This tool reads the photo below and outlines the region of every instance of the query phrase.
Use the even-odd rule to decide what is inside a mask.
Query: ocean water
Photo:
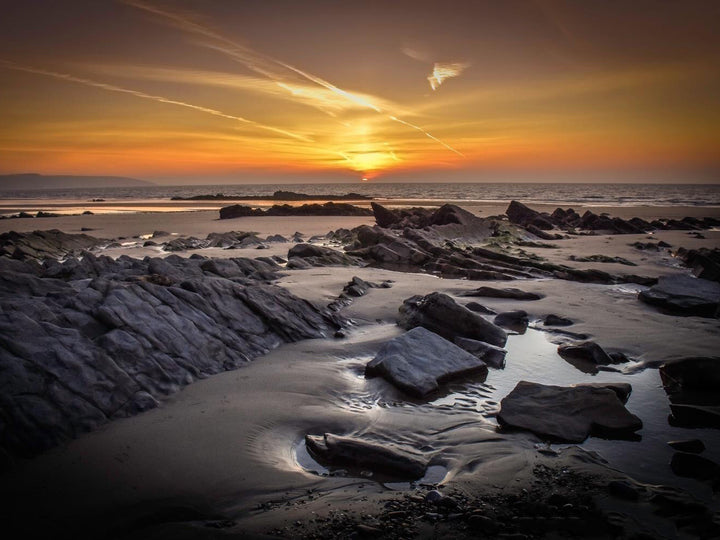
[[[579,184],[557,183],[369,183],[351,184],[288,184],[168,186],[157,186],[137,188],[85,188],[48,190],[0,191],[0,200],[72,200],[89,201],[93,199],[102,199],[118,201],[158,201],[172,198],[221,193],[227,196],[256,196],[261,200],[279,189],[312,195],[339,195],[353,192],[382,200],[427,201],[435,200],[469,202],[508,202],[514,199],[530,204],[550,204],[562,206],[576,205],[593,206],[697,206],[720,207],[720,184],[695,184],[679,185],[657,184]]]

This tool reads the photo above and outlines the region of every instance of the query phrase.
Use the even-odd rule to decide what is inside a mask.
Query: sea
[[[258,184],[157,186],[125,188],[117,187],[0,191],[0,206],[6,207],[13,201],[35,202],[39,205],[45,202],[69,203],[73,201],[89,201],[100,199],[122,203],[167,201],[173,197],[191,197],[200,195],[253,196],[263,200],[280,190],[317,196],[355,193],[384,201],[400,200],[411,202],[415,200],[430,204],[434,201],[455,201],[465,203],[479,203],[508,202],[514,199],[527,204],[548,204],[566,207],[574,205],[591,206],[679,206],[720,207],[720,184],[666,184],[548,183],[365,183]]]

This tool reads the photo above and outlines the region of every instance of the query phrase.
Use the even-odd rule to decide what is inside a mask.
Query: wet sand
[[[341,511],[362,522],[362,515],[383,516],[385,502],[428,491],[426,486],[380,482],[371,477],[327,473],[320,466],[309,466],[302,447],[304,435],[329,432],[371,436],[380,442],[405,444],[422,452],[431,460],[432,474],[425,482],[464,496],[499,497],[532,489],[540,465],[554,471],[572,470],[601,486],[592,492],[603,511],[624,512],[630,531],[634,519],[656,533],[673,536],[674,526],[663,517],[655,515],[645,499],[631,504],[607,495],[608,481],[628,475],[643,484],[666,484],[684,489],[715,511],[719,508],[708,484],[672,475],[668,440],[700,437],[708,448],[704,456],[720,462],[719,431],[672,428],[665,422],[670,409],[655,366],[674,357],[717,354],[720,349],[719,320],[664,315],[637,300],[638,285],[595,285],[549,279],[505,283],[448,279],[369,268],[330,267],[288,271],[278,284],[318,305],[331,302],[354,275],[370,281],[394,280],[391,289],[374,289],[342,311],[355,322],[346,339],[312,340],[283,346],[242,368],[193,383],[150,412],[114,422],[35,459],[20,463],[2,478],[3,490],[15,499],[5,513],[33,517],[35,527],[62,529],[97,538],[110,530],[129,537],[192,538],[275,535],[297,537],[328,532],[325,518]],[[577,321],[569,330],[590,335],[607,350],[623,350],[634,360],[614,373],[585,374],[558,357],[553,335],[535,328],[509,338],[506,370],[490,370],[487,378],[466,378],[448,385],[426,401],[412,400],[381,379],[365,379],[362,369],[384,342],[402,332],[395,324],[398,308],[408,296],[439,291],[453,295],[483,285],[516,287],[546,295],[539,301],[478,299],[493,310],[525,309],[533,322],[551,312]],[[528,433],[500,431],[494,416],[499,401],[521,379],[560,385],[591,381],[627,381],[635,388],[627,407],[644,421],[640,441],[610,441],[591,437],[577,449],[569,445],[552,445],[558,455],[545,454],[543,441]],[[308,236],[373,222],[372,218],[246,218],[218,221],[216,211],[106,215],[0,221],[0,231],[58,228],[70,233],[89,226],[96,237],[127,238],[159,230],[202,237],[211,232],[252,229],[261,235],[303,232]],[[554,262],[615,272],[655,276],[684,271],[670,253],[639,251],[627,245],[648,235],[616,235],[573,238],[550,242],[558,248],[522,248]],[[622,217],[718,216],[717,209],[620,208],[607,211]],[[676,247],[719,247],[720,231],[705,231],[703,240],[681,231],[661,231],[652,236]],[[291,244],[271,244],[269,250],[202,250],[212,256],[286,255]],[[418,536],[451,534],[450,525],[425,520],[412,523],[408,531]],[[597,254],[625,257],[639,266],[573,262],[567,258]],[[159,250],[138,245],[108,250],[109,255],[159,256]],[[468,208],[482,216],[503,213],[504,204]],[[587,452],[596,451],[607,463]],[[462,303],[477,299],[456,297]]]

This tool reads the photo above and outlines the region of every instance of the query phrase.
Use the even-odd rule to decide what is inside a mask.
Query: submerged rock
[[[415,296],[405,300],[400,308],[400,316],[397,324],[407,330],[421,326],[452,341],[459,337],[463,337],[486,342],[498,346],[504,346],[507,340],[507,335],[502,329],[463,306],[456,303],[452,298],[445,294],[435,292],[425,296]]]
[[[580,360],[590,362],[599,365],[607,365],[615,363],[613,358],[599,345],[592,341],[585,341],[583,342],[565,344],[558,346],[558,354],[564,358]]]
[[[427,470],[428,462],[422,455],[399,446],[382,442],[370,441],[359,437],[343,436],[326,433],[322,436],[306,435],[305,440],[307,448],[311,455],[321,462],[367,469],[400,478],[415,479],[421,478]]]
[[[397,387],[414,396],[423,397],[439,388],[439,383],[450,378],[472,372],[488,370],[485,364],[482,360],[436,334],[424,328],[418,327],[388,342],[382,347],[373,360],[366,365],[365,372],[367,376],[382,376]]]
[[[676,315],[709,317],[711,318],[720,316],[720,283],[684,275],[671,275],[660,278],[657,284],[647,290],[640,291],[638,298],[645,303],[656,306],[663,310]]]
[[[497,418],[502,425],[531,431],[539,436],[555,440],[578,443],[583,441],[592,434],[600,434],[605,437],[625,437],[642,428],[642,421],[626,409],[614,390],[610,388],[582,386],[568,387],[552,386],[524,381],[520,381],[509,395],[503,398]]]

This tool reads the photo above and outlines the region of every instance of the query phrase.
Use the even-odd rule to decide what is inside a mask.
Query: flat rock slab
[[[659,278],[658,283],[649,289],[639,293],[638,298],[642,301],[673,314],[689,316],[716,317],[720,316],[720,283],[700,278],[696,278],[685,275],[672,275]]]
[[[421,478],[425,474],[428,464],[427,460],[421,455],[394,445],[376,442],[357,437],[337,435],[326,433],[322,436],[306,435],[305,439],[307,448],[311,455],[321,462],[339,465],[363,468],[401,478],[416,479]]]
[[[481,359],[434,333],[421,327],[417,327],[385,344],[377,354],[375,358],[366,365],[365,373],[369,376],[382,376],[398,388],[414,396],[423,397],[438,389],[440,382],[453,377],[473,372],[487,370],[486,364]]]
[[[466,338],[459,337],[455,339],[455,344],[467,351],[473,354],[485,362],[489,366],[498,369],[503,369],[505,366],[505,357],[507,353],[506,349],[499,347],[480,341]]]
[[[531,431],[541,437],[565,442],[580,443],[593,433],[601,434],[606,437],[620,437],[627,436],[642,428],[642,421],[626,409],[616,392],[611,388],[587,386],[564,387],[545,385],[524,381],[520,381],[509,395],[501,401],[501,408],[497,418],[502,425]]]

